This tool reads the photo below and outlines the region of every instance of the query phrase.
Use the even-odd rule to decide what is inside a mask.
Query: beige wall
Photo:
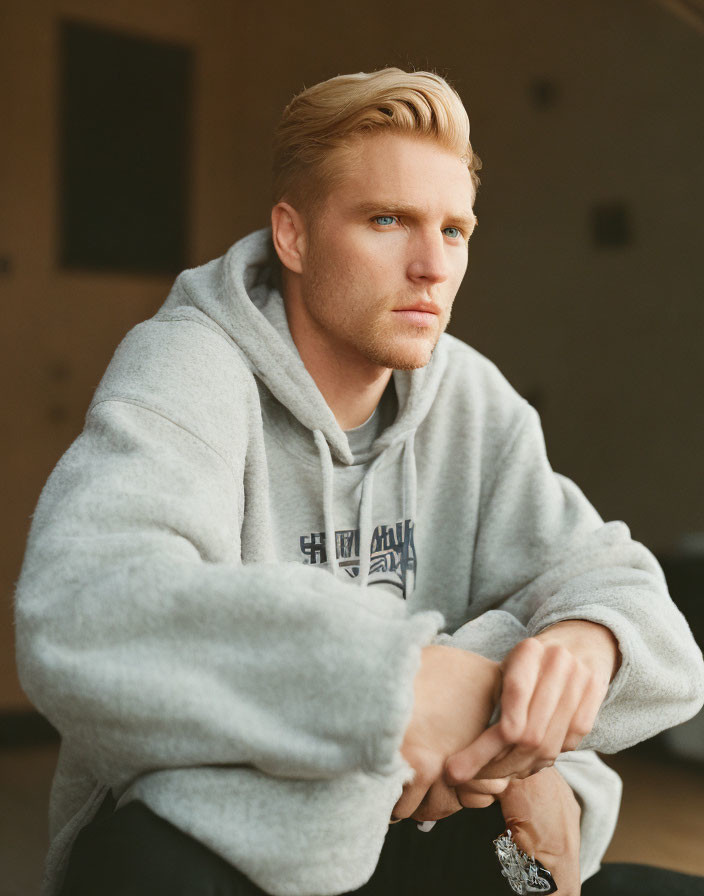
[[[495,360],[521,392],[540,395],[548,448],[555,469],[575,478],[605,518],[626,519],[636,536],[655,549],[666,549],[686,531],[704,530],[701,407],[704,286],[700,256],[704,179],[703,126],[699,100],[704,82],[703,38],[654,5],[640,0],[542,0],[533,3],[449,2],[434,8],[419,0],[385,3],[242,4],[223,0],[17,1],[3,4],[0,85],[4,122],[0,153],[0,254],[11,259],[11,273],[1,275],[3,409],[4,549],[0,557],[0,708],[26,705],[15,676],[12,646],[11,597],[33,508],[49,471],[80,430],[88,401],[118,341],[131,325],[155,312],[170,284],[170,278],[64,273],[56,268],[56,107],[57,21],[66,16],[186,43],[197,51],[190,264],[219,255],[234,239],[267,222],[270,133],[283,106],[299,88],[335,74],[392,65],[437,69],[454,80],[469,109],[475,146],[485,163],[477,208],[480,223],[450,329]],[[591,246],[588,219],[592,204],[615,199],[630,203],[636,241],[624,250],[598,251]],[[560,87],[556,106],[538,110],[530,100],[529,83],[546,76]]]

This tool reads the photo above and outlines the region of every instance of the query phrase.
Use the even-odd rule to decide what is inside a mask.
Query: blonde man
[[[457,93],[437,74],[393,69],[335,77],[300,93],[288,106],[276,134],[272,226],[243,237],[221,258],[182,274],[159,312],[125,336],[96,392],[82,433],[54,469],[37,506],[17,593],[18,656],[24,688],[64,737],[53,793],[45,894],[172,894],[510,893],[492,850],[500,833],[506,874],[518,878],[526,861],[533,888],[517,881],[515,891],[579,893],[581,876],[592,893],[649,891],[622,870],[617,884],[598,867],[617,818],[620,784],[592,750],[618,751],[696,713],[704,698],[703,660],[651,554],[618,522],[605,524],[573,483],[551,471],[537,415],[487,359],[445,332],[468,259],[479,163],[470,143],[467,114]]]

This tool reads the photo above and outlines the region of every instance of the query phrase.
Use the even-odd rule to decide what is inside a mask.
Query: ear
[[[271,217],[272,234],[274,246],[282,265],[289,270],[296,273],[302,274],[307,245],[305,225],[301,216],[290,204],[284,201],[280,201],[272,208]]]

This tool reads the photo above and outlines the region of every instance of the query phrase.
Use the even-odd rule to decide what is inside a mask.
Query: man
[[[118,348],[89,408],[83,433],[60,460],[40,497],[17,590],[18,655],[23,686],[64,738],[51,807],[52,840],[44,893],[210,893],[333,894],[347,892],[467,892],[508,892],[491,851],[503,823],[494,796],[547,868],[572,846],[540,852],[534,840],[557,819],[569,831],[579,815],[569,782],[581,807],[581,876],[594,876],[615,824],[620,785],[591,750],[616,751],[694,714],[704,700],[702,658],[651,554],[619,523],[605,524],[573,483],[551,472],[537,416],[487,360],[444,332],[467,262],[477,178],[466,113],[457,94],[436,74],[389,69],[335,78],[304,91],[286,109],[277,134],[271,227],[239,240],[222,259],[183,273],[156,317],[133,328]],[[484,856],[495,871],[493,884],[485,875]]]

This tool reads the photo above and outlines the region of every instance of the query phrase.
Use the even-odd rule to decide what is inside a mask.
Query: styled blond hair
[[[361,147],[359,137],[366,134],[382,132],[412,135],[434,140],[444,148],[456,154],[469,169],[475,193],[480,182],[476,172],[481,168],[481,161],[471,147],[469,118],[459,95],[446,80],[434,72],[422,71],[406,72],[394,66],[372,72],[340,75],[314,85],[297,94],[286,107],[274,136],[272,195],[274,205],[284,199],[301,211],[317,207],[342,178],[344,167],[340,162],[352,159]]]

